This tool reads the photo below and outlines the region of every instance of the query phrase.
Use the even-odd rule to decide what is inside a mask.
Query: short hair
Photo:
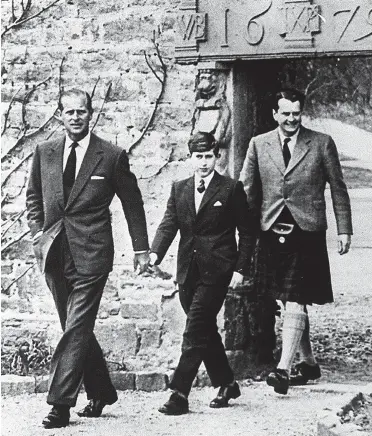
[[[272,102],[272,107],[276,112],[279,108],[278,104],[279,100],[283,98],[293,102],[299,101],[301,110],[303,109],[305,102],[305,94],[295,89],[289,88],[284,88],[280,90],[279,90],[275,95]]]
[[[62,99],[65,97],[71,97],[73,96],[84,97],[86,101],[86,106],[89,112],[91,113],[93,112],[92,101],[91,96],[86,91],[75,88],[65,91],[63,91],[60,97],[58,105],[58,107],[62,112],[63,108]]]
[[[190,154],[194,152],[204,152],[213,150],[213,154],[214,153],[216,157],[219,153],[219,146],[215,139],[214,135],[208,132],[200,132],[198,131],[191,136],[188,142],[188,146]]]

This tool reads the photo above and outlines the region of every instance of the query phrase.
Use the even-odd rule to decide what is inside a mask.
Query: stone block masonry
[[[56,111],[60,88],[80,87],[94,93],[93,100],[94,112],[92,127],[100,116],[94,130],[97,134],[127,150],[141,134],[151,116],[161,85],[146,63],[144,51],[157,74],[161,75],[159,60],[152,39],[159,45],[159,50],[167,69],[166,86],[153,122],[141,141],[130,155],[131,166],[138,179],[144,200],[151,240],[165,208],[172,180],[189,175],[185,159],[187,152],[187,140],[190,132],[194,98],[195,67],[176,66],[173,61],[175,18],[179,1],[163,0],[135,0],[130,2],[74,0],[59,3],[38,17],[8,32],[2,39],[2,112],[4,116],[12,99],[12,104],[2,141],[3,154],[2,167],[4,176],[14,167],[20,165],[3,188],[2,198],[8,197],[2,209],[2,219],[9,224],[25,209],[25,194],[30,158],[23,160],[30,155],[39,142],[62,132],[57,118],[52,118]],[[151,290],[141,278],[134,283],[127,283],[133,252],[120,202],[116,200],[112,205],[113,227],[116,253],[115,266],[105,290],[96,325],[96,331],[112,370],[125,367],[127,371],[162,368],[166,371],[173,365],[179,352],[183,321],[175,320],[175,314],[184,319],[176,297],[163,301],[162,293],[167,294],[173,283],[153,284]],[[61,333],[53,301],[42,276],[35,265],[19,280],[9,287],[14,280],[31,266],[34,261],[30,236],[25,237],[2,254],[2,352],[9,356],[16,353],[23,340],[30,342],[35,338],[53,349]],[[1,241],[4,245],[28,229],[24,213]],[[33,132],[49,120],[46,129],[28,137],[8,153],[27,124],[26,134]],[[3,25],[9,23],[12,1],[3,0],[1,5]],[[172,247],[163,267],[173,273],[175,247]],[[51,2],[47,0],[33,1],[31,15]],[[155,376],[155,382],[140,381],[145,386],[164,386]],[[136,382],[129,377],[118,384],[130,385]],[[103,105],[110,82],[112,86],[110,94]],[[172,312],[172,321],[166,316]],[[29,101],[23,106],[25,97]]]

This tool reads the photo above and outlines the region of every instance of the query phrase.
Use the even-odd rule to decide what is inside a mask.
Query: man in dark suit
[[[191,177],[173,184],[164,217],[157,230],[151,249],[150,262],[157,264],[161,262],[178,231],[180,231],[180,239],[177,264],[177,278],[180,301],[187,317],[182,346],[182,354],[170,384],[173,391],[169,400],[158,410],[162,413],[172,415],[188,413],[188,397],[193,381],[203,361],[213,386],[220,387],[217,397],[210,403],[210,407],[218,408],[227,406],[230,398],[237,398],[240,394],[239,386],[234,379],[217,326],[216,317],[222,306],[229,286],[233,288],[242,283],[244,274],[248,273],[255,231],[242,184],[227,177],[222,176],[214,170],[219,154],[214,138],[211,134],[198,132],[189,140],[190,159],[196,173]],[[239,244],[236,243],[236,229],[239,234]]]
[[[282,354],[276,370],[268,375],[267,382],[277,393],[286,394],[290,384],[306,384],[308,380],[318,379],[321,374],[311,348],[307,307],[313,303],[322,305],[333,301],[333,297],[326,241],[326,206],[324,193],[326,184],[330,186],[338,233],[338,250],[341,255],[347,253],[350,247],[352,228],[350,203],[335,143],[330,136],[307,129],[301,125],[301,116],[305,98],[299,91],[286,89],[277,93],[273,102],[273,115],[278,124],[277,129],[252,138],[240,176],[248,197],[248,202],[260,218],[261,228],[255,275],[255,284],[258,293],[269,292],[285,304],[282,338]],[[295,375],[289,378],[292,363],[299,348],[301,361],[297,366]]]
[[[35,255],[54,299],[63,330],[63,334],[56,348],[51,361],[48,402],[53,408],[43,422],[45,428],[63,427],[69,424],[70,408],[75,405],[82,380],[90,403],[78,415],[86,417],[100,417],[104,405],[113,404],[117,399],[117,393],[111,382],[102,351],[93,332],[96,317],[105,284],[113,265],[114,249],[109,206],[115,194],[120,198],[127,222],[135,253],[134,266],[141,274],[146,268],[149,260],[147,230],[142,198],[135,176],[130,170],[127,154],[124,150],[101,139],[88,131],[93,112],[90,95],[80,90],[74,89],[62,94],[60,101],[60,111],[66,134],[54,140],[38,145],[35,150],[28,186],[26,202]]]

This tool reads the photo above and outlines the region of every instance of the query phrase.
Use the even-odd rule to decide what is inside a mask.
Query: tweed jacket
[[[246,157],[240,175],[240,179],[244,185],[249,204],[260,218],[261,228],[264,232],[271,227],[282,211],[286,205],[300,228],[306,231],[321,231],[327,228],[326,216],[325,187],[329,182],[338,234],[352,234],[352,226],[350,202],[346,186],[343,177],[337,150],[333,139],[328,135],[313,131],[301,126],[292,157],[287,168],[285,167],[278,130],[274,130],[251,139]]]

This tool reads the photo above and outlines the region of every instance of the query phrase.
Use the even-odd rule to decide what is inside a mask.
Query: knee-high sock
[[[305,320],[307,315],[302,311],[285,311],[282,333],[282,352],[280,361],[278,365],[278,369],[283,369],[290,372],[291,366],[299,346],[299,344],[305,328]]]
[[[316,364],[316,360],[313,354],[312,348],[310,340],[310,331],[309,318],[307,314],[306,313],[305,326],[300,342],[299,347],[300,356],[300,360],[305,362],[310,365],[314,365]]]

